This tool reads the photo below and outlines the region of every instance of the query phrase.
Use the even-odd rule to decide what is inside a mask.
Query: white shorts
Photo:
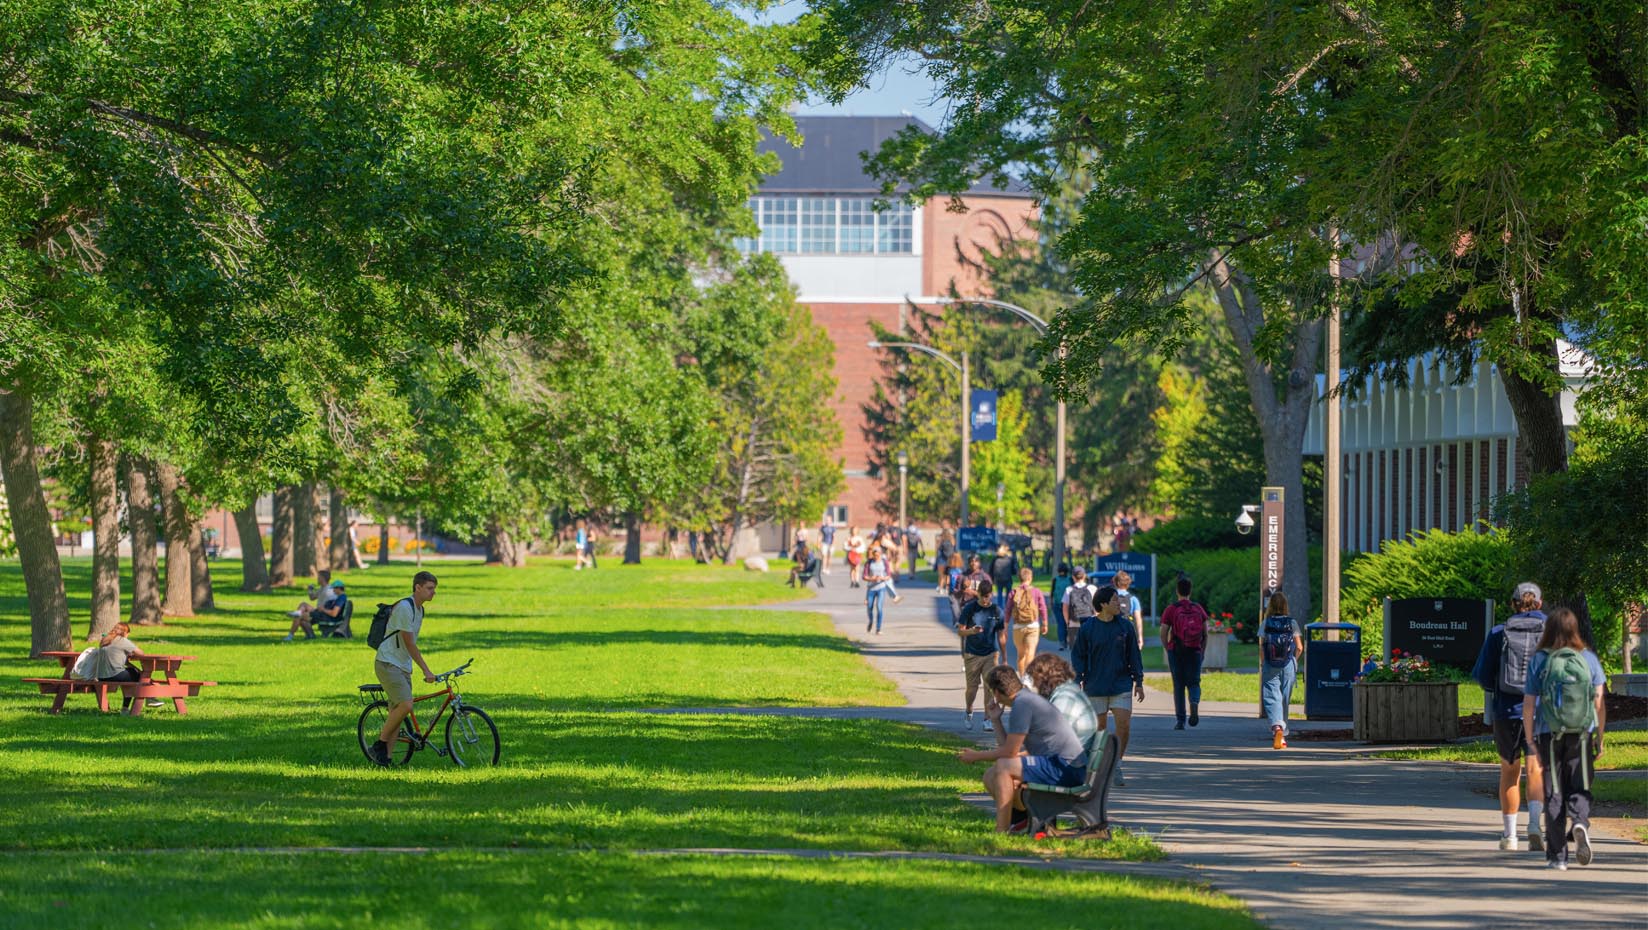
[[[1095,696],[1089,695],[1089,700],[1096,715],[1102,716],[1108,711],[1122,711],[1131,712],[1133,705],[1133,692],[1125,692],[1120,694],[1107,696]]]

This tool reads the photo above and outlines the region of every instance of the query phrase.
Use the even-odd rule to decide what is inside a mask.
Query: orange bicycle
[[[436,746],[436,755],[448,758],[458,766],[498,764],[501,749],[497,729],[490,716],[480,709],[465,702],[455,687],[454,680],[468,673],[473,658],[458,668],[434,677],[446,686],[444,690],[414,698],[414,709],[403,721],[395,745],[389,750],[391,765],[405,765],[414,752],[429,747],[436,728],[449,709],[452,715],[446,717],[443,746]],[[361,751],[371,759],[368,749],[378,738],[388,717],[389,703],[382,696],[382,684],[363,684],[358,687],[364,707],[357,723],[357,734]],[[424,729],[418,723],[416,704],[438,698],[445,699]]]

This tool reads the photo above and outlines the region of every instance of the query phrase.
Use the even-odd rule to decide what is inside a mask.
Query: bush
[[[1195,551],[1256,548],[1258,544],[1258,534],[1243,536],[1235,530],[1233,518],[1190,516],[1181,516],[1158,525],[1134,538],[1130,547],[1132,551],[1161,556]]]
[[[1173,591],[1172,582],[1182,570],[1194,584],[1193,598],[1204,605],[1214,617],[1226,612],[1233,615],[1233,631],[1239,642],[1256,643],[1258,634],[1260,567],[1257,549],[1213,549],[1181,552],[1165,556],[1157,555],[1157,569],[1164,593]],[[1321,593],[1321,546],[1314,545],[1309,548],[1309,567],[1312,590],[1312,619],[1320,617]],[[1341,557],[1342,571],[1357,560],[1356,553],[1344,553]]]
[[[1389,597],[1397,599],[1419,597],[1490,599],[1495,600],[1495,622],[1501,622],[1510,614],[1509,595],[1515,581],[1512,577],[1514,554],[1508,540],[1496,531],[1451,533],[1437,530],[1414,534],[1407,540],[1385,540],[1379,553],[1364,555],[1345,567],[1341,610],[1344,621],[1362,626],[1362,656],[1383,658],[1383,599]]]

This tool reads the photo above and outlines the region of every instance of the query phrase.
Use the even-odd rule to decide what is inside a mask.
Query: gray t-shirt
[[[1063,714],[1046,699],[1028,689],[1021,689],[1015,698],[1006,725],[1007,734],[1025,734],[1024,749],[1027,754],[1038,756],[1056,755],[1067,764],[1081,764],[1084,760],[1084,752],[1081,741]]]
[[[102,647],[98,650],[94,672],[97,679],[109,678],[123,671],[133,656],[141,650],[126,637],[118,637]]]
[[[420,631],[424,613],[422,609],[415,606],[410,597],[396,603],[385,627],[386,637],[377,649],[376,660],[384,662],[410,673],[413,668],[412,658],[405,646],[402,636],[394,635],[398,631],[408,631],[415,640]]]

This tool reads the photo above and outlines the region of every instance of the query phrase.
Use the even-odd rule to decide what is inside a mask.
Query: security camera
[[[1255,521],[1252,515],[1258,508],[1254,505],[1243,505],[1242,509],[1235,521],[1235,526],[1239,534],[1246,535],[1253,533]]]

